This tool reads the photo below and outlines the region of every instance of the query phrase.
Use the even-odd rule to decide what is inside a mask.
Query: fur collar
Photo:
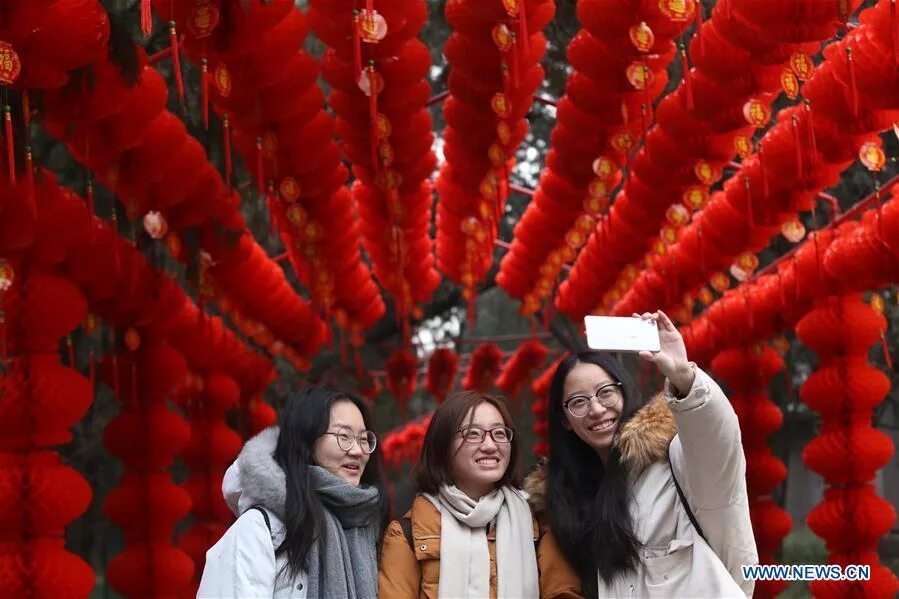
[[[274,459],[273,455],[276,448],[279,435],[279,427],[269,427],[247,441],[236,461],[239,472],[239,484],[241,492],[252,497],[252,501],[262,505],[280,517],[284,514],[286,499],[286,480],[284,472]]]
[[[616,441],[623,459],[630,471],[639,472],[656,462],[666,459],[669,444],[677,433],[676,424],[672,413],[663,395],[659,393],[636,412],[632,418],[622,426]],[[530,502],[536,514],[543,514],[545,507],[545,490],[548,473],[546,460],[541,460],[533,472],[525,479],[524,489],[530,496]]]

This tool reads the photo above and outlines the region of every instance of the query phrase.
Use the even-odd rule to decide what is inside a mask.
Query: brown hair
[[[417,464],[413,468],[411,476],[417,492],[434,494],[438,493],[441,486],[454,484],[452,470],[453,442],[458,432],[464,425],[463,421],[471,410],[473,418],[474,409],[482,403],[490,403],[499,411],[506,426],[514,430],[514,422],[502,398],[478,392],[464,391],[451,394],[434,412],[423,442],[422,450]],[[510,458],[509,465],[503,476],[497,483],[497,487],[508,485],[518,486],[520,479],[518,474],[519,450],[519,438],[514,433],[510,445]]]

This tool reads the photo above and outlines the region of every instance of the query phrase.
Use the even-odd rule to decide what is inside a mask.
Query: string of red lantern
[[[449,391],[453,388],[459,365],[459,356],[453,350],[446,348],[437,348],[429,358],[425,383],[425,387],[430,394],[434,396],[438,403],[443,403]]]
[[[549,453],[548,424],[547,416],[549,392],[554,372],[565,357],[564,355],[557,359],[536,378],[531,385],[531,390],[536,399],[531,406],[531,411],[534,416],[534,422],[531,430],[537,435],[538,440],[533,449],[534,453],[539,456],[547,457]]]
[[[437,178],[438,204],[436,250],[439,268],[450,279],[461,284],[472,317],[477,284],[492,264],[493,245],[508,193],[507,176],[514,163],[514,152],[528,131],[525,116],[530,108],[533,94],[544,78],[539,63],[547,43],[541,31],[553,16],[553,4],[545,0],[508,0],[486,3],[479,0],[449,0],[444,11],[452,30],[444,50],[451,68],[448,83],[449,95],[444,105],[446,123],[444,152],[446,159]]]
[[[729,387],[728,397],[739,419],[742,442],[746,459],[746,473],[750,512],[760,564],[776,564],[774,556],[780,552],[781,543],[792,527],[791,516],[770,498],[774,488],[783,482],[787,475],[786,465],[772,453],[766,439],[781,427],[783,419],[782,411],[769,397],[768,390],[770,379],[785,367],[783,360],[770,346],[759,344],[748,348],[731,349],[720,352],[712,361],[712,369]],[[756,582],[754,597],[773,598],[790,584],[784,580],[766,580]]]
[[[893,443],[887,435],[871,426],[874,408],[889,394],[890,378],[866,363],[869,349],[878,339],[885,326],[884,317],[862,301],[861,294],[851,294],[833,295],[815,301],[815,308],[797,323],[796,332],[800,339],[818,355],[818,368],[800,390],[800,398],[821,415],[820,433],[805,447],[802,458],[809,468],[823,476],[828,485],[823,500],[807,516],[809,527],[826,542],[829,563],[845,566],[849,564],[865,564],[871,567],[870,578],[864,583],[864,597],[893,597],[899,590],[899,578],[880,562],[877,551],[879,538],[887,534],[896,520],[895,507],[878,495],[872,483],[878,470],[887,464],[894,452]],[[860,591],[855,581],[813,581],[809,589],[818,597],[839,597]]]
[[[527,384],[534,372],[540,368],[548,355],[548,349],[536,339],[530,339],[521,343],[512,356],[505,364],[496,381],[496,387],[501,390],[511,399],[516,399],[521,391]]]
[[[626,165],[641,136],[645,134],[652,118],[652,102],[666,89],[668,64],[675,55],[673,39],[680,35],[694,18],[701,22],[700,8],[694,0],[635,3],[624,1],[588,1],[578,2],[578,16],[584,28],[568,43],[567,55],[573,71],[568,78],[565,94],[557,104],[557,122],[551,137],[552,146],[534,198],[516,226],[512,248],[503,259],[497,281],[511,295],[522,300],[522,314],[533,314],[552,293],[562,265],[572,261],[609,207],[609,196],[621,180],[620,168]]]
[[[430,113],[425,107],[431,88],[426,78],[431,61],[429,49],[416,36],[427,19],[427,7],[422,0],[370,3],[373,8],[353,9],[357,3],[346,0],[342,2],[313,1],[309,13],[313,30],[329,46],[323,58],[323,76],[331,87],[329,102],[337,117],[337,132],[345,144],[344,150],[351,162],[356,179],[353,188],[364,243],[380,283],[394,299],[399,320],[406,318],[415,305],[427,301],[440,282],[440,275],[434,267],[433,243],[429,236],[432,210],[433,191],[429,179],[436,166],[436,156],[431,148],[434,138]]]
[[[433,413],[429,413],[417,421],[408,423],[396,430],[390,432],[384,436],[381,446],[385,464],[389,467],[399,470],[402,466],[403,460],[413,464],[417,461],[420,454],[426,432]]]
[[[463,389],[485,393],[492,389],[498,376],[502,370],[503,352],[498,346],[492,343],[483,343],[475,348],[472,352],[468,367],[461,383]]]
[[[418,360],[416,356],[406,348],[400,348],[389,357],[385,364],[387,388],[394,398],[399,408],[401,418],[405,417],[408,401],[417,388]]]
[[[356,344],[361,343],[360,333],[383,315],[384,306],[367,266],[361,260],[351,198],[345,187],[347,172],[340,160],[340,151],[332,139],[335,122],[323,109],[324,95],[315,83],[319,68],[313,58],[300,49],[308,29],[304,15],[287,0],[253,4],[247,7],[229,6],[228,19],[240,23],[237,33],[217,28],[219,8],[209,2],[198,5],[192,0],[157,0],[153,3],[157,13],[194,24],[199,20],[206,25],[189,27],[185,37],[184,51],[207,68],[213,83],[209,98],[217,112],[227,119],[234,136],[234,147],[258,182],[260,196],[265,193],[267,180],[275,186],[268,191],[270,211],[297,274],[310,289],[316,306],[327,316],[333,313],[339,326],[353,332]]]
[[[816,192],[839,181],[839,173],[850,164],[861,146],[864,161],[878,170],[883,164],[882,149],[870,143],[878,131],[888,128],[899,113],[899,107],[883,91],[899,85],[899,78],[887,74],[874,77],[890,50],[891,26],[887,1],[860,14],[860,25],[839,42],[827,47],[824,60],[803,89],[810,104],[805,108],[792,108],[781,112],[778,123],[764,137],[764,163],[760,154],[750,157],[692,224],[682,230],[679,241],[648,270],[639,277],[614,312],[620,314],[649,305],[671,305],[700,285],[717,269],[730,267],[737,279],[746,279],[759,264],[755,252],[767,244],[770,237],[783,228],[786,236],[796,241],[805,232],[800,222],[792,217],[795,212],[814,207]],[[837,81],[847,81],[852,73],[856,74],[856,90],[837,91]],[[850,104],[855,93],[860,100],[854,116]],[[875,165],[867,159],[869,153],[880,158]],[[847,60],[847,52],[854,48],[853,61]],[[688,312],[685,306],[680,306],[675,313]],[[809,108],[814,106],[814,119]]]
[[[832,37],[838,16],[845,21],[847,4],[836,0],[812,3],[807,0],[792,0],[776,5],[777,24],[757,9],[761,6],[769,7],[769,3],[750,0],[735,0],[717,4],[691,45],[694,68],[688,72],[685,84],[660,103],[656,115],[658,122],[634,160],[627,182],[608,215],[612,225],[590,239],[558,292],[557,307],[572,317],[579,317],[598,308],[605,311],[630,288],[641,269],[634,266],[652,244],[653,267],[660,271],[658,259],[672,260],[666,245],[678,238],[676,227],[686,224],[691,211],[706,204],[709,186],[721,176],[721,167],[730,162],[736,151],[745,156],[751,148],[748,132],[767,123],[770,117],[768,105],[774,96],[791,56],[804,57],[802,64],[808,69],[807,53],[815,50],[817,42]],[[753,201],[762,197],[764,187],[752,180]],[[695,253],[681,258],[695,265],[700,255]],[[744,186],[744,179],[734,178],[731,187]],[[720,235],[721,231],[702,229],[707,236]],[[666,218],[672,223],[657,237]],[[774,166],[774,155],[767,160]]]

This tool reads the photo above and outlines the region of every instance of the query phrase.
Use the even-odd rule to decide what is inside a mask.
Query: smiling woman
[[[377,544],[386,523],[387,502],[381,478],[376,436],[369,429],[374,427],[366,404],[356,396],[334,388],[310,387],[289,397],[277,427],[270,427],[249,441],[224,477],[223,488],[224,498],[238,519],[208,552],[198,597],[260,597],[289,598],[324,597],[346,599],[375,597],[377,581]]]
[[[424,440],[422,453],[413,473],[413,480],[418,494],[410,511],[399,521],[392,522],[385,536],[380,565],[379,596],[401,599],[451,597],[536,597],[552,575],[541,576],[542,571],[567,569],[557,551],[539,551],[539,529],[531,513],[526,494],[518,488],[518,464],[519,448],[511,417],[502,399],[475,392],[464,392],[451,395],[434,413]]]

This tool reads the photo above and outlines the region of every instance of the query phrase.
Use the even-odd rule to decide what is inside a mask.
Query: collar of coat
[[[659,393],[636,412],[631,419],[622,426],[616,441],[622,458],[632,472],[639,472],[654,463],[666,459],[669,445],[677,432],[675,419],[663,394]],[[545,506],[545,490],[548,473],[545,461],[541,461],[535,469],[525,480],[524,489],[530,496],[530,503],[537,514],[543,513]]]

